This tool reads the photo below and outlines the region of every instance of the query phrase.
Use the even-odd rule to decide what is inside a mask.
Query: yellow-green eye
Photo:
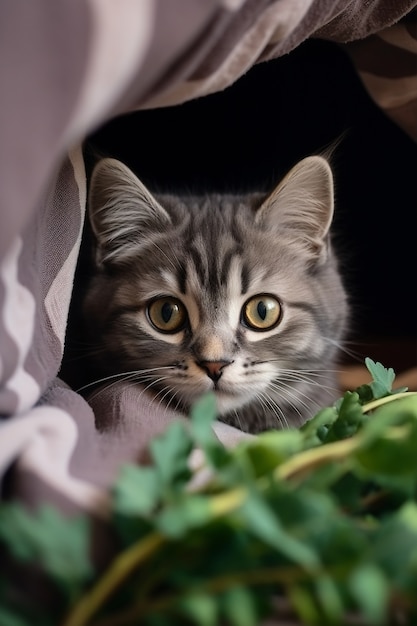
[[[154,300],[147,306],[147,314],[150,321],[155,328],[161,332],[172,333],[179,332],[184,326],[187,319],[187,315],[185,307],[182,302],[175,298],[166,296]]]
[[[282,308],[279,301],[273,296],[265,294],[261,294],[252,298],[245,303],[242,310],[242,319],[246,326],[254,330],[261,331],[269,330],[278,324],[281,318],[282,312]]]

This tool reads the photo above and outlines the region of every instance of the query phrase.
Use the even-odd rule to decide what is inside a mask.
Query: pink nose
[[[222,360],[218,361],[201,361],[197,362],[198,366],[206,371],[207,375],[215,382],[219,380],[223,372],[224,367],[225,367],[233,361]]]

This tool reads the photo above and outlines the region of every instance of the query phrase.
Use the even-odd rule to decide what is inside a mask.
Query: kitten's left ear
[[[130,255],[135,246],[149,234],[161,231],[172,223],[169,215],[132,171],[125,165],[116,159],[104,158],[98,162],[94,168],[91,178],[88,204],[91,227],[97,244],[96,257],[98,263],[105,263],[122,260]]]
[[[327,252],[327,236],[333,216],[334,204],[334,196],[333,177],[329,164],[323,157],[313,156],[304,159],[295,165],[271,194],[264,202],[257,213],[256,223],[264,227],[272,229],[295,244],[314,261],[321,261],[325,259]]]

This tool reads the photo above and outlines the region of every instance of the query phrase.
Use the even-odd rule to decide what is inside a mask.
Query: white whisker
[[[77,389],[76,388],[76,392],[80,392],[92,386],[97,385],[106,381],[116,378],[120,378],[123,380],[127,380],[131,377],[137,376],[141,376],[143,374],[149,374],[156,371],[166,370],[173,369],[173,366],[162,366],[158,367],[140,370],[132,370],[124,372],[121,372],[103,377],[104,378],[97,379]]]
[[[289,382],[289,383],[293,382],[306,384],[324,390],[330,394],[328,395],[338,394],[340,390],[338,389],[340,388],[322,384],[318,381],[312,381],[302,377],[291,376],[287,375],[288,376],[280,376],[279,379],[280,382]]]
[[[279,367],[279,371],[287,373],[291,373],[304,374],[310,376],[315,376],[319,377],[321,376],[325,376],[329,374],[337,374],[342,371],[339,369],[292,369],[281,367]],[[259,361],[259,363],[276,363],[280,364],[282,361],[279,359],[269,359],[265,361]]]
[[[287,428],[290,426],[284,412],[280,406],[265,392],[259,392],[255,395],[262,406],[266,415],[272,413],[277,419],[278,423],[281,427],[285,426]]]
[[[174,368],[171,366],[166,366],[164,367],[151,368],[143,370],[135,370],[105,377],[87,385],[82,389],[116,378],[118,379],[107,385],[100,387],[93,395],[89,396],[88,400],[91,401],[97,398],[101,394],[107,391],[119,383],[134,385],[150,383],[145,386],[145,390],[158,383],[168,379],[167,376],[158,377],[156,378],[150,374],[153,372],[159,372],[162,370],[169,370]]]
[[[171,396],[167,403],[166,402],[165,413],[166,413],[175,399],[179,394],[179,390],[174,391],[172,387],[171,390]],[[181,403],[181,402],[180,398],[176,403],[175,408],[171,409],[175,412],[177,411]]]
[[[270,383],[270,387],[277,391],[281,393],[285,393],[287,397],[286,399],[291,398],[308,411],[310,408],[308,404],[301,399],[302,397],[311,402],[311,398],[306,394],[299,391],[295,392],[291,386],[280,381],[274,383]],[[293,408],[297,410],[297,413],[301,414],[294,404],[292,404]]]
[[[337,341],[329,337],[322,337],[323,339],[332,345],[336,346],[341,352],[343,352],[355,360],[359,362],[362,362],[362,356],[358,352],[351,350],[345,345],[344,345]]]

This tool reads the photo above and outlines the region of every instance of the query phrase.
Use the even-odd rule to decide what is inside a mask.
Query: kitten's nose
[[[218,361],[201,361],[197,362],[198,366],[206,371],[207,375],[215,382],[219,380],[223,372],[224,367],[232,363],[232,361],[224,360]]]

